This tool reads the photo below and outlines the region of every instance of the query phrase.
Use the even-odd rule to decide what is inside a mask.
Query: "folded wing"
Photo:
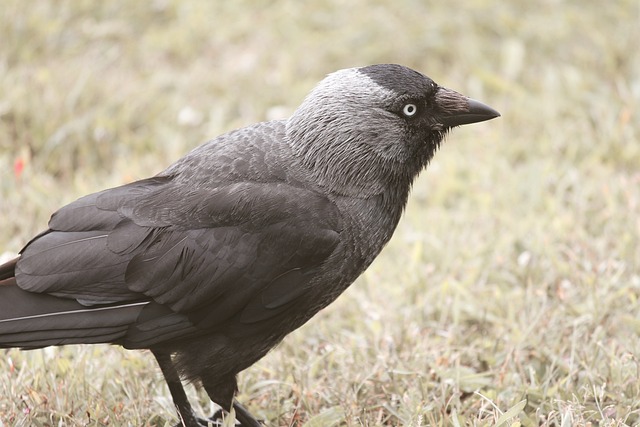
[[[315,274],[329,256],[340,250],[341,219],[335,205],[322,195],[280,182],[265,183],[239,182],[212,188],[185,185],[167,177],[155,177],[87,196],[61,209],[53,215],[47,231],[34,238],[23,250],[15,268],[15,278],[8,277],[0,284],[0,346],[11,346],[19,341],[21,346],[29,347],[76,342],[117,342],[130,347],[148,347],[168,340],[210,332],[234,317],[245,323],[263,322],[287,310],[313,287]],[[70,331],[74,323],[82,326],[81,330],[50,335],[57,330]],[[49,329],[49,339],[38,332]],[[12,304],[11,314],[2,306]],[[23,336],[7,337],[22,330]]]

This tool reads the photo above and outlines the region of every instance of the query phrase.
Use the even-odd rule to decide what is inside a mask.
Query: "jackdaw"
[[[236,418],[244,427],[261,425],[234,397],[237,390],[236,375],[256,362],[287,335],[337,298],[371,263],[391,237],[405,206],[414,178],[427,165],[451,128],[500,116],[494,109],[439,85],[421,73],[400,65],[383,64],[335,71],[318,84],[288,120],[269,121],[232,131],[201,145],[156,176],[85,196],[53,213],[47,229],[30,240],[16,258],[0,267],[0,347],[30,349],[56,345],[88,343],[114,343],[129,349],[151,349],[164,375],[183,427],[208,425],[194,414],[182,386],[181,379],[201,384],[213,401],[226,411],[235,410]]]

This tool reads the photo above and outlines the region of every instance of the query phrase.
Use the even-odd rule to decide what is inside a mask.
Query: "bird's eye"
[[[403,113],[406,117],[410,117],[414,116],[417,112],[417,107],[415,104],[409,103],[404,106],[402,111]]]

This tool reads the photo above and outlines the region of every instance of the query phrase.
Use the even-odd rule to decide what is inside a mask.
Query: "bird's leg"
[[[242,427],[263,427],[263,425],[242,405],[236,400],[233,397],[237,389],[237,385],[235,376],[231,376],[222,380],[218,377],[215,384],[205,382],[203,378],[203,385],[209,396],[212,401],[222,407],[225,412],[230,410],[233,407],[236,419]],[[221,418],[222,412],[218,411],[209,419],[214,421]]]
[[[262,425],[244,406],[234,399],[233,404],[233,408],[235,409],[236,419],[240,422],[243,427],[262,427]]]
[[[241,427],[263,427],[263,425],[260,421],[256,420],[246,408],[236,400],[234,398],[233,404],[233,408],[235,411],[235,417],[237,421]],[[213,422],[220,422],[224,417],[224,413],[230,413],[222,409],[218,409],[209,419]]]
[[[167,384],[179,417],[180,423],[176,427],[198,427],[207,426],[209,422],[197,418],[194,413],[186,395],[179,376],[171,359],[170,353],[157,352],[152,350],[152,352],[156,358]]]

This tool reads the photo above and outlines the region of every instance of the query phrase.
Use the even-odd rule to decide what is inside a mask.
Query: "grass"
[[[370,1],[186,2],[171,0],[143,2],[38,1],[6,0],[0,18],[0,253],[16,253],[31,236],[43,229],[52,211],[84,194],[155,174],[194,146],[229,129],[272,118],[286,117],[319,79],[334,69],[381,62],[397,62],[421,70],[442,84],[489,103],[504,115],[501,119],[456,130],[415,185],[407,211],[392,241],[371,268],[339,299],[239,378],[241,401],[272,426],[537,426],[628,426],[640,424],[640,308],[640,56],[636,55],[640,6],[632,0],[603,3],[592,1]],[[166,426],[176,422],[168,392],[150,354],[105,346],[78,346],[25,352],[3,350],[0,359],[0,426]],[[189,392],[204,413],[212,410],[205,395],[190,387]]]

